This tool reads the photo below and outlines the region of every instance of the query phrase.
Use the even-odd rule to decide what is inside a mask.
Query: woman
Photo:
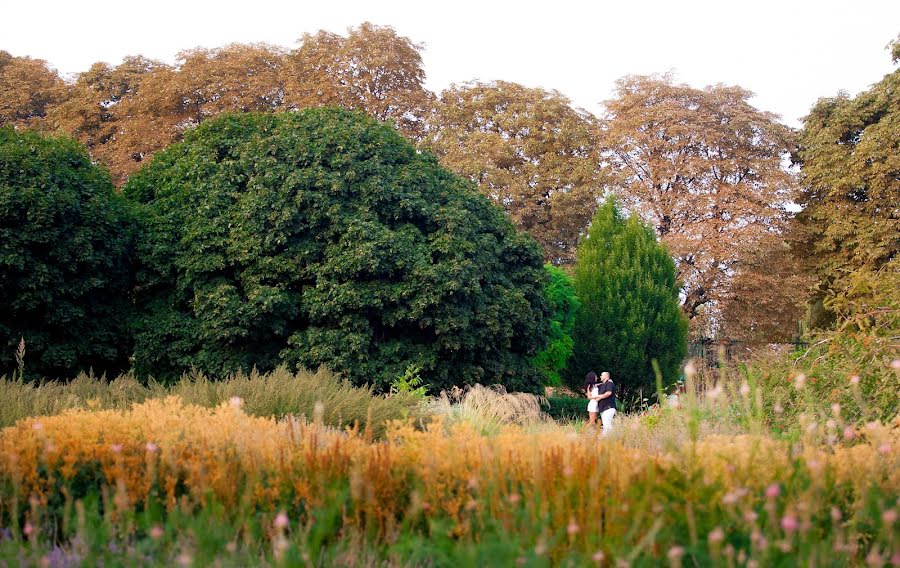
[[[588,427],[592,427],[596,422],[599,413],[598,404],[599,406],[600,386],[599,381],[596,373],[592,371],[585,376],[584,391],[589,400],[588,407],[589,418]]]

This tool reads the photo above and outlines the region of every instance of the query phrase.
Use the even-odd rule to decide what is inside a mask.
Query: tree
[[[597,122],[589,113],[571,108],[569,100],[558,92],[527,88],[520,85],[501,81],[492,83],[473,83],[453,87],[443,92],[429,123],[429,133],[425,146],[434,151],[444,165],[476,182],[483,193],[508,213],[519,229],[527,231],[543,245],[546,259],[555,264],[570,264],[574,258],[575,245],[597,207],[598,199],[604,186],[598,150]]]
[[[69,377],[81,370],[116,373],[126,368],[131,346],[127,330],[133,219],[126,202],[116,194],[107,174],[92,163],[84,148],[71,139],[41,137],[33,132],[15,132],[9,127],[0,129],[0,374],[11,372],[14,367],[14,352],[22,339],[26,349],[26,370],[31,377]]]
[[[50,68],[45,61],[22,57],[15,57],[5,51],[0,50],[0,127],[7,125],[20,126],[32,126],[45,117],[48,108],[66,97],[66,85],[55,71]]]
[[[673,261],[665,247],[657,242],[653,230],[634,215],[624,218],[610,197],[596,213],[587,234],[579,245],[574,278],[574,286],[581,305],[576,316],[573,335],[574,352],[567,368],[567,380],[571,387],[581,390],[584,375],[590,371],[609,371],[623,399],[641,389],[648,393],[655,391],[655,376],[651,361],[657,360],[665,385],[674,382],[686,352],[687,323],[679,307],[679,286]]]
[[[547,347],[536,356],[531,363],[544,375],[544,384],[550,386],[557,386],[562,385],[562,379],[560,373],[565,369],[567,362],[573,353],[574,343],[572,336],[574,329],[576,315],[580,304],[572,280],[563,270],[549,264],[545,266],[549,274],[549,281],[546,286],[545,292],[551,315],[549,341]]]
[[[420,53],[422,46],[405,37],[399,36],[393,28],[386,26],[376,26],[366,22],[355,28],[350,28],[346,37],[323,31],[314,35],[306,34],[300,39],[300,46],[289,54],[290,68],[286,99],[287,104],[294,108],[308,108],[328,105],[360,110],[382,121],[394,121],[399,130],[412,139],[416,139],[422,135],[425,117],[431,107],[431,93],[424,88],[425,73]]]
[[[139,374],[170,378],[193,366],[217,376],[239,369],[271,369],[281,362],[311,368],[325,364],[359,384],[370,383],[381,389],[414,365],[433,389],[476,382],[501,383],[511,389],[536,391],[542,378],[528,361],[546,345],[549,313],[543,294],[546,277],[538,247],[529,237],[516,233],[511,223],[467,182],[440,167],[433,156],[419,153],[391,128],[360,113],[324,107],[293,113],[229,115],[205,122],[185,135],[185,140],[161,152],[125,185],[125,195],[141,204],[149,223],[139,253],[144,266],[137,301],[135,365]]]
[[[847,294],[859,272],[876,273],[896,258],[900,245],[900,104],[900,70],[895,70],[869,89],[852,98],[844,93],[832,98],[819,99],[805,119],[798,154],[806,187],[799,202],[803,205],[797,237],[801,250],[812,263],[811,269],[818,281],[815,299],[829,306],[837,297]]]
[[[608,157],[619,173],[620,194],[624,204],[650,221],[659,237],[675,257],[678,279],[683,282],[683,309],[696,333],[709,334],[729,328],[751,329],[786,312],[799,315],[795,289],[754,286],[747,289],[784,292],[756,304],[768,306],[766,312],[754,311],[754,320],[722,322],[729,301],[737,296],[734,285],[739,273],[750,279],[758,275],[747,256],[768,256],[770,251],[781,251],[790,215],[786,207],[796,195],[797,178],[783,163],[793,147],[792,133],[770,113],[760,111],[748,103],[751,93],[739,87],[718,85],[701,89],[674,83],[671,78],[632,76],[618,81],[616,98],[606,103],[605,137]],[[785,275],[793,273],[794,267],[769,265],[763,266],[765,272],[777,271]]]

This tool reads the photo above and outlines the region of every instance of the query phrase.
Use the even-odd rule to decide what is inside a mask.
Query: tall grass
[[[213,381],[201,373],[187,374],[169,387],[154,381],[144,385],[130,375],[123,375],[110,381],[84,374],[69,382],[31,383],[0,378],[0,427],[9,426],[24,418],[32,416],[53,416],[70,409],[123,410],[148,400],[176,396],[185,403],[211,408],[236,397],[241,399],[245,411],[250,415],[280,418],[289,415],[311,419],[318,412],[325,424],[340,428],[357,424],[362,428],[371,427],[376,435],[383,433],[386,421],[420,416],[421,401],[412,394],[398,393],[389,397],[374,394],[371,389],[355,387],[322,367],[316,372],[300,371],[294,374],[280,367],[270,373],[237,374],[220,381]]]
[[[46,565],[61,556],[82,564],[255,564],[328,566],[593,565],[883,565],[900,558],[900,540],[896,531],[900,489],[900,429],[875,423],[832,440],[824,423],[808,427],[799,441],[777,440],[762,434],[725,435],[691,430],[692,404],[670,409],[672,421],[683,420],[686,441],[649,452],[630,441],[625,430],[607,439],[546,422],[502,425],[486,436],[464,420],[437,421],[422,429],[394,422],[380,443],[354,431],[339,431],[315,421],[256,417],[246,414],[237,400],[206,409],[171,398],[132,405],[129,410],[69,411],[60,416],[28,418],[0,431],[0,535],[0,561]]]

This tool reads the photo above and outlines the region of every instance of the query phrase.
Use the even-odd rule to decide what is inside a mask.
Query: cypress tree
[[[574,280],[575,289],[581,305],[577,314],[573,336],[576,345],[565,374],[571,387],[580,388],[585,374],[589,371],[609,371],[618,388],[618,394],[625,402],[642,388],[646,394],[655,390],[655,376],[652,365],[653,359],[658,362],[665,384],[674,382],[686,350],[687,323],[679,307],[679,291],[674,262],[664,246],[658,243],[653,230],[634,216],[624,218],[611,197],[595,214],[590,229],[578,248]]]

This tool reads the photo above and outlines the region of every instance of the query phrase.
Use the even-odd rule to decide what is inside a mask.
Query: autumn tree
[[[403,36],[399,36],[393,28],[365,23],[356,28],[350,28],[346,36],[324,31],[303,36],[297,49],[289,54],[290,69],[287,85],[286,103],[294,109],[329,105],[362,111],[382,121],[394,121],[401,132],[413,139],[421,136],[425,117],[431,106],[431,93],[424,88],[425,73],[421,56],[422,46]]]
[[[467,181],[442,168],[431,154],[418,153],[396,130],[360,113],[327,107],[280,114],[225,114],[185,133],[185,140],[164,150],[125,184],[125,195],[140,204],[148,228],[138,247],[142,263],[137,300],[135,367],[140,374],[171,378],[194,366],[218,377],[235,370],[270,369],[283,362],[312,369],[324,364],[356,382],[383,389],[412,366],[419,368],[423,379],[435,389],[475,382],[504,384],[511,390],[538,391],[543,379],[529,361],[546,345],[549,313],[543,291],[547,278],[537,244],[529,236],[516,232],[511,222]]]
[[[428,137],[424,145],[433,151],[446,166],[476,182],[483,193],[509,214],[519,229],[527,231],[541,243],[547,260],[556,264],[570,263],[574,258],[575,244],[594,213],[603,184],[598,145],[596,120],[587,112],[573,108],[567,98],[556,92],[499,81],[490,83],[472,83],[452,87],[441,94],[434,114],[429,120]]]
[[[64,99],[66,95],[66,87],[64,82],[59,76],[45,61],[26,57],[15,57],[5,51],[0,50],[0,127],[7,125],[20,126],[33,126],[46,116],[48,108]]]
[[[693,333],[739,333],[759,328],[767,319],[793,314],[785,319],[799,318],[798,290],[791,285],[771,286],[780,279],[796,272],[794,266],[773,264],[775,258],[790,263],[790,255],[781,255],[789,203],[796,193],[797,178],[783,163],[793,147],[792,133],[773,114],[755,109],[749,102],[752,93],[739,87],[719,85],[698,89],[674,82],[670,77],[630,76],[618,81],[616,98],[606,102],[605,145],[609,159],[620,176],[617,182],[624,205],[648,219],[677,262],[678,278],[683,284],[683,311],[692,321]],[[757,310],[730,310],[728,303],[740,298],[755,303]],[[725,314],[747,316],[746,321],[722,321]],[[745,296],[751,292],[765,294],[765,299]]]
[[[813,261],[811,267],[819,283],[814,300],[829,304],[848,294],[854,294],[865,273],[874,275],[896,258],[900,247],[900,114],[900,68],[889,74],[869,89],[852,98],[845,93],[819,100],[805,118],[799,153],[805,187],[800,201],[804,208],[798,233],[804,255]],[[899,43],[893,43],[894,62],[900,58]],[[835,306],[828,306],[837,312],[847,311]]]

